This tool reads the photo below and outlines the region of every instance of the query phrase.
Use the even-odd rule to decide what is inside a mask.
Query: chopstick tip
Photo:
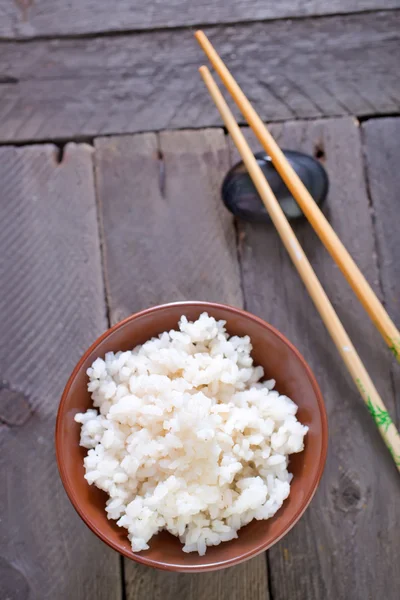
[[[205,80],[210,74],[210,72],[207,66],[203,65],[199,67],[199,72],[203,79]]]
[[[198,40],[204,36],[204,32],[203,31],[199,29],[200,30],[197,30],[194,34],[195,38]]]

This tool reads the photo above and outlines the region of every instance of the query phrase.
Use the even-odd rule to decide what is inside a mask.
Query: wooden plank
[[[399,207],[398,192],[400,185],[400,175],[398,166],[400,158],[400,149],[398,143],[400,131],[400,118],[383,119],[366,121],[362,126],[362,130],[365,144],[365,152],[367,168],[367,176],[373,213],[373,220],[376,234],[378,262],[380,269],[380,277],[386,307],[394,321],[400,328],[400,267],[398,258],[400,254],[400,243],[398,229],[399,221]],[[400,426],[400,371],[394,360],[391,376],[397,402],[397,422]],[[396,351],[400,352],[400,346]]]
[[[63,489],[58,475],[54,450],[54,424],[59,399],[66,380],[83,351],[107,326],[100,257],[93,179],[92,150],[89,146],[70,144],[66,149],[62,163],[57,165],[57,149],[50,145],[19,148],[0,148],[0,221],[1,225],[0,248],[0,339],[1,382],[0,387],[0,470],[2,478],[0,489],[1,523],[0,598],[37,599],[84,600],[117,598],[121,592],[118,556],[92,534],[75,513]]]
[[[0,84],[0,141],[84,138],[104,134],[114,134],[221,125],[221,121],[197,72],[197,67],[204,62],[204,56],[190,32],[186,30],[166,31],[89,39],[43,40],[23,43],[0,42],[0,70],[4,83]],[[400,79],[396,76],[400,59],[400,10],[376,13],[271,22],[211,28],[208,32],[212,41],[261,115],[271,121],[355,114],[364,115],[394,113],[400,109]]]
[[[148,568],[130,563],[126,571],[127,600],[140,600],[147,598],[155,600],[270,600],[266,582],[266,557],[264,553],[247,562],[223,571],[200,574],[179,574],[157,571],[149,572]]]
[[[273,227],[241,224],[239,230],[244,295],[247,309],[263,317],[283,332],[300,350],[313,368],[323,392],[328,412],[330,432],[330,447],[326,470],[317,494],[305,515],[288,536],[269,551],[270,584],[273,600],[310,600],[322,598],[382,598],[394,600],[398,597],[400,574],[393,570],[393,557],[400,554],[400,539],[393,525],[400,519],[400,506],[398,500],[398,473],[372,421]],[[362,153],[358,122],[347,118],[323,121],[293,123],[271,128],[282,147],[323,153],[331,184],[326,213],[336,231],[374,288],[381,294],[373,228],[364,179]],[[390,358],[384,344],[337,268],[307,223],[303,222],[294,226],[298,237],[385,401],[393,414],[394,396],[390,376]],[[393,129],[389,134],[395,139]]]
[[[228,157],[225,137],[221,129],[197,132],[162,132],[158,140],[155,134],[95,139],[98,194],[104,223],[104,245],[106,272],[106,282],[109,298],[111,321],[115,322],[140,309],[167,302],[188,299],[217,301],[222,300],[235,305],[242,303],[233,221],[219,200],[220,186],[224,171],[228,168]]]
[[[228,167],[228,148],[222,130],[207,130],[196,132],[165,132],[158,137],[152,134],[96,140],[96,180],[101,207],[104,236],[105,266],[111,318],[113,322],[139,309],[162,302],[187,299],[201,299],[225,302],[240,306],[243,302],[236,249],[233,220],[220,202],[220,186],[224,172]],[[125,563],[128,600],[140,600],[144,597],[167,600],[184,600],[189,597],[193,600],[243,598],[248,585],[254,600],[268,600],[267,576],[265,556],[260,556],[240,567],[205,575],[182,575],[152,571],[130,562]]]
[[[144,3],[139,0],[120,0],[116,8],[105,0],[71,0],[67,5],[61,0],[42,0],[38,2],[16,0],[12,3],[8,0],[0,0],[0,37],[7,39],[25,39],[39,36],[82,35],[103,32],[115,32],[185,26],[199,24],[212,24],[277,19],[281,18],[313,16],[359,12],[374,10],[400,8],[400,0],[317,0],[305,2],[301,0],[282,0],[278,2],[266,2],[262,0],[232,0],[228,2],[221,0],[180,0],[173,2],[155,2]]]

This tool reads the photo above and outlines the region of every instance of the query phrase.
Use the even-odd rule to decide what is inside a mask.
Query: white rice
[[[264,368],[253,366],[250,337],[229,337],[224,328],[225,323],[203,313],[194,324],[182,316],[178,331],[166,332],[131,351],[106,354],[105,359],[97,358],[87,372],[94,408],[76,415],[75,420],[82,424],[80,444],[89,450],[84,460],[86,480],[109,494],[106,506],[107,517],[128,530],[128,537],[135,552],[147,549],[150,538],[165,528],[182,541],[184,553],[195,551],[204,556],[207,547],[236,538],[239,529],[254,519],[262,520],[272,517],[289,495],[292,475],[288,471],[288,454],[302,451],[304,437],[308,429],[296,419],[297,406],[288,398],[273,390],[275,380],[260,382]]]

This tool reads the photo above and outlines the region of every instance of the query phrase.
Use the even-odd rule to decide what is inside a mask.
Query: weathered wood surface
[[[177,0],[173,1],[153,0],[146,2],[139,0],[119,0],[116,4],[103,0],[71,0],[67,4],[61,0],[43,0],[36,2],[29,0],[0,0],[0,38],[13,39],[24,39],[39,36],[82,35],[103,32],[113,32],[186,26],[190,25],[228,23],[296,17],[313,16],[359,12],[372,10],[400,8],[400,0],[282,0],[278,2],[270,0],[200,0]]]
[[[222,129],[195,132],[164,132],[158,138],[152,134],[96,140],[96,180],[101,213],[107,292],[112,322],[137,310],[155,304],[174,300],[201,299],[225,302],[240,306],[243,302],[236,249],[233,219],[220,203],[220,186],[224,172],[228,167],[228,149]],[[128,600],[141,600],[145,598],[162,598],[166,600],[217,600],[251,598],[255,600],[268,600],[266,557],[262,555],[237,568],[211,573],[204,576],[157,572],[125,560],[126,591]],[[158,152],[162,153],[162,164],[158,157]]]
[[[365,147],[365,154],[367,166],[367,175],[376,233],[378,262],[380,269],[380,279],[384,294],[385,304],[389,313],[400,328],[400,238],[399,234],[400,218],[399,192],[400,188],[400,148],[399,144],[400,132],[400,118],[387,118],[389,119],[370,120],[363,124],[362,129]],[[400,369],[394,361],[391,375],[397,401],[397,414],[393,414],[400,426]],[[397,350],[400,352],[400,339]]]
[[[379,436],[273,227],[239,224],[240,277],[233,221],[220,204],[220,183],[230,161],[228,140],[220,129],[104,138],[95,141],[95,165],[110,317],[113,322],[135,310],[160,302],[194,297],[243,304],[248,308],[281,329],[301,350],[317,375],[327,404],[330,428],[330,450],[324,479],[310,508],[292,532],[269,551],[269,583],[265,555],[222,573],[186,575],[157,572],[125,561],[126,599],[261,600],[274,600],[306,600],[362,598],[397,600],[400,576],[394,567],[400,548],[396,527],[400,517],[398,475]],[[1,513],[8,516],[0,522],[0,597],[15,600],[118,598],[122,596],[118,556],[93,536],[75,514],[60,484],[53,449],[54,418],[62,388],[78,357],[107,324],[94,194],[92,151],[87,145],[68,145],[61,164],[57,164],[57,150],[53,145],[0,148],[0,284],[0,467],[6,485],[0,486]],[[387,306],[396,323],[400,324],[398,256],[399,251],[397,203],[400,119],[369,120],[360,128],[352,118],[271,126],[281,146],[321,154],[330,175],[331,186],[326,212],[333,226]],[[399,370],[354,295],[306,222],[295,225],[297,234],[393,416],[399,418]]]
[[[200,574],[177,574],[158,571],[151,571],[142,565],[130,563],[126,568],[126,600],[189,600],[273,600],[269,595],[266,578],[266,557],[263,553],[247,562],[223,571]]]
[[[205,61],[204,56],[189,30],[169,30],[123,36],[82,39],[0,43],[0,142],[76,138],[106,134],[220,125],[221,121],[196,69]],[[208,29],[210,38],[261,115],[270,121],[348,115],[394,114],[400,107],[400,80],[397,75],[400,58],[400,11],[382,12],[218,27]]]
[[[0,497],[0,598],[15,600],[62,600],[99,598],[107,600],[120,597],[121,587],[118,557],[92,534],[75,513],[62,487],[57,471],[54,449],[54,423],[60,395],[67,378],[82,352],[106,328],[105,307],[93,181],[92,150],[89,146],[72,144],[67,147],[62,164],[57,164],[57,149],[50,145],[21,148],[0,148],[0,282],[0,470],[1,474]]]
[[[269,551],[270,584],[273,600],[305,600],[363,598],[397,600],[400,587],[400,573],[393,568],[395,558],[400,552],[400,540],[395,525],[400,518],[398,473],[372,421],[312,303],[273,227],[241,224],[239,228],[240,250],[246,308],[265,318],[288,336],[308,360],[316,375],[323,392],[329,416],[330,444],[327,466],[319,489],[308,511],[288,536]],[[353,118],[273,126],[272,130],[282,147],[323,153],[331,184],[326,212],[331,223],[376,291],[381,296],[373,226],[365,184],[359,126]],[[307,223],[295,225],[296,233],[390,411],[394,415],[394,394],[390,378],[391,360],[386,347],[335,265]],[[394,221],[391,225],[392,260],[399,248]],[[388,173],[386,192],[390,186],[393,205],[396,186]],[[394,149],[396,138],[392,129],[390,133]],[[387,260],[387,278],[393,272]],[[373,143],[377,154],[382,151]]]
[[[223,175],[228,167],[228,156],[225,137],[222,130],[213,129],[197,132],[162,132],[159,137],[152,133],[125,137],[96,139],[95,143],[97,187],[104,225],[104,247],[105,273],[111,319],[113,323],[136,311],[150,306],[173,301],[189,299],[220,301],[240,305],[242,301],[233,220],[219,201],[220,187]]]

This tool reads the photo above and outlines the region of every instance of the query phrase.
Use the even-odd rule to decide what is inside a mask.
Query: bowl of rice
[[[172,571],[195,572],[214,570],[235,565],[260,553],[282,538],[300,518],[314,495],[324,468],[328,443],[327,420],[323,399],[313,374],[298,350],[278,331],[262,320],[238,308],[207,302],[182,302],[151,308],[131,316],[104,333],[85,353],[75,368],[65,388],[58,411],[55,436],[58,467],[64,487],[75,509],[92,531],[111,547],[127,557],[145,565]]]

